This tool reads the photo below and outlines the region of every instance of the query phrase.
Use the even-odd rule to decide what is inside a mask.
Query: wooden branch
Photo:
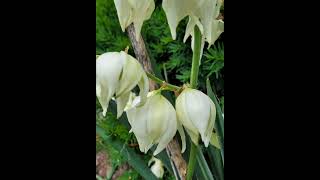
[[[128,35],[132,44],[137,60],[141,63],[145,71],[153,74],[153,72],[150,59],[143,39],[141,35],[139,41],[136,40],[136,36],[135,31],[133,24],[131,24],[127,29]],[[170,160],[175,167],[173,167],[173,168],[174,173],[177,169],[180,178],[181,180],[185,180],[186,178],[186,169],[187,165],[185,160],[183,159],[180,146],[177,140],[174,138],[168,145],[166,148],[168,156],[169,156]],[[151,80],[149,80],[149,84],[150,90],[154,90],[157,89],[157,84]]]
[[[166,148],[168,156],[169,156],[172,162],[174,162],[175,167],[173,167],[174,169],[173,170],[175,173],[175,169],[178,171],[179,177],[181,180],[185,180],[186,178],[187,165],[185,160],[183,158],[181,153],[181,149],[179,144],[177,140],[177,139],[174,138],[168,145]],[[176,173],[175,176],[177,176]]]
[[[110,175],[110,174],[112,170],[111,162],[110,161],[109,156],[106,151],[101,151],[96,154],[96,168],[97,174],[101,177],[105,178]]]
[[[136,40],[136,36],[135,31],[133,24],[131,24],[127,29],[128,35],[132,44],[137,60],[141,63],[145,71],[150,73],[153,74],[153,72],[150,59],[147,52],[142,36],[141,35],[139,41]],[[149,88],[151,91],[156,89],[157,88],[157,84],[153,81],[149,79]]]
[[[131,168],[130,167],[128,163],[124,163],[126,164],[123,164],[120,166],[118,168],[112,176],[111,180],[116,180],[121,176],[127,171]]]

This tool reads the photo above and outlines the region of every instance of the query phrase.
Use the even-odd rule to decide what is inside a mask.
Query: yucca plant
[[[97,102],[97,124],[96,129],[100,144],[105,145],[118,152],[123,160],[127,162],[143,179],[178,179],[177,170],[173,165],[168,155],[164,150],[169,142],[178,131],[181,138],[181,152],[188,164],[186,171],[186,179],[211,179],[224,180],[224,117],[221,102],[210,78],[213,74],[215,79],[220,79],[219,74],[224,65],[223,44],[215,45],[206,52],[204,48],[205,42],[213,45],[223,31],[223,20],[216,19],[220,12],[222,1],[218,0],[206,0],[200,1],[192,0],[185,2],[178,0],[167,1],[163,0],[162,5],[167,18],[173,40],[177,37],[176,29],[180,21],[186,16],[190,19],[185,30],[184,42],[191,35],[192,58],[189,69],[189,75],[190,82],[180,86],[169,84],[165,63],[162,67],[165,78],[164,79],[156,60],[151,54],[151,63],[155,73],[150,73],[144,64],[140,65],[138,60],[128,54],[128,50],[120,52],[101,52],[101,45],[97,58]],[[117,16],[123,31],[129,26],[134,26],[135,32],[135,43],[143,41],[143,37],[140,33],[143,22],[151,18],[155,5],[153,0],[114,0],[114,6],[117,11]],[[152,81],[159,84],[160,88],[149,92],[149,84]],[[199,78],[204,75],[199,66],[202,65],[207,77],[203,84],[199,83]],[[206,91],[201,92],[201,85],[205,86]],[[140,49],[134,49],[137,57]],[[146,48],[151,47],[146,40]],[[160,160],[154,160],[154,165],[150,160],[155,158]],[[96,179],[102,179],[98,175]],[[203,56],[206,60],[202,61]],[[139,89],[135,88],[138,84]]]

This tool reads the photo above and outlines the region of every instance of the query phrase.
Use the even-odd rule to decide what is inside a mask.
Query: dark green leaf
[[[96,133],[104,140],[105,140],[111,144],[113,148],[114,148],[120,152],[121,154],[129,164],[132,167],[143,177],[147,180],[157,180],[157,179],[147,166],[147,162],[146,162],[132,149],[127,147],[127,145],[116,139],[113,139],[109,137],[105,134],[103,129],[98,126],[96,126]]]

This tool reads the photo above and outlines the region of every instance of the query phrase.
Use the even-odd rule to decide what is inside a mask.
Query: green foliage
[[[128,171],[126,171],[123,175],[118,178],[118,180],[127,180],[134,179],[138,179],[139,175],[137,172],[131,169]]]
[[[218,43],[213,47],[215,48],[210,48],[206,54],[205,53],[206,60],[204,61],[203,68],[201,69],[208,71],[207,76],[208,77],[210,77],[214,72],[216,76],[216,78],[219,78],[219,74],[220,70],[224,67],[224,49],[223,44],[219,43]]]
[[[123,144],[127,144],[127,142],[134,141],[134,138],[132,134],[129,134],[128,130],[124,125],[119,123],[115,115],[111,112],[107,112],[106,117],[102,117],[102,110],[100,105],[98,101],[96,99],[96,125],[100,127],[106,133],[109,138],[116,138],[120,140]],[[113,146],[113,144],[107,142],[101,138],[99,138],[99,139],[96,143],[96,151],[105,150],[108,152],[113,169],[115,169],[127,161],[123,156],[120,151]]]
[[[121,154],[121,156],[125,161],[129,163],[129,165],[135,169],[144,179],[149,180],[156,180],[156,178],[147,166],[147,162],[144,158],[148,157],[146,156],[142,156],[135,151],[134,149],[130,148],[127,144],[120,140],[115,138],[112,138],[105,129],[102,128],[97,125],[96,127],[96,131],[100,138],[104,141],[103,144],[108,144]]]
[[[119,151],[118,151],[108,143],[103,143],[105,142],[101,139],[99,139],[96,143],[96,151],[105,150],[108,152],[111,162],[113,169],[114,169],[118,166],[124,163],[125,161],[122,157]],[[106,118],[97,117],[96,120],[96,124],[102,128],[110,137],[113,136],[117,136],[117,133],[114,129],[113,131],[113,127],[121,127],[121,125],[117,124],[115,124],[116,119],[114,115],[111,113],[107,113]],[[125,136],[128,133],[124,133]],[[123,135],[119,136],[122,137],[123,137]],[[96,113],[99,114],[101,113]]]
[[[122,124],[118,122],[115,115],[111,112],[107,112],[106,117],[103,117],[102,114],[102,110],[100,106],[99,105],[96,109],[96,123],[107,132],[112,136],[118,138],[123,141],[126,142],[133,141],[133,135],[129,133],[127,128]]]
[[[220,103],[223,114],[224,112],[224,97],[223,95],[220,99]]]
[[[128,37],[127,36],[124,32],[122,32],[118,19],[116,9],[113,0],[96,0],[96,53],[99,54],[106,52],[113,51],[118,51],[123,50],[128,46],[130,46],[130,42]]]

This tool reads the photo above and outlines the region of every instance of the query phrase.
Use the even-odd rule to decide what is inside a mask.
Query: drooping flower
[[[144,21],[148,20],[151,16],[152,12],[153,12],[155,7],[154,0],[114,0],[115,5],[117,10],[118,17],[122,31],[124,32],[127,27],[132,23],[134,24],[136,35],[136,39],[139,40],[140,36],[141,27],[142,27]]]
[[[221,20],[216,20],[220,12],[220,8],[222,4],[222,0],[187,0],[189,1],[181,0],[163,0],[162,6],[165,12],[173,39],[176,39],[176,29],[179,23],[184,17],[189,16],[189,21],[187,25],[184,38],[184,43],[191,34],[192,37],[194,36],[194,29],[197,25],[202,35],[201,48],[201,57],[205,41],[207,41],[209,45],[208,48],[217,40],[220,35],[224,30],[224,22]],[[193,37],[192,39],[192,50],[194,46]]]
[[[153,145],[158,144],[156,149],[153,154],[156,155],[162,151],[168,144],[173,138],[176,133],[177,129],[177,122],[175,109],[169,101],[165,97],[161,95],[160,91],[153,91],[148,94],[146,102],[143,106],[134,106],[134,104],[138,104],[139,100],[137,96],[132,102],[132,106],[126,110],[128,120],[131,126],[131,130],[135,135],[139,144],[140,151],[146,153]]]
[[[103,115],[105,116],[107,111],[108,105],[111,98],[115,95],[115,99],[117,104],[117,117],[120,117],[129,99],[131,91],[134,87],[138,85],[140,90],[141,101],[141,105],[145,102],[149,88],[149,82],[145,72],[138,61],[134,58],[126,53],[122,51],[120,52],[111,52],[105,53],[99,56],[96,61],[96,93],[99,101],[103,109]]]
[[[190,136],[192,141],[196,144],[198,144],[199,134],[201,138],[205,145],[207,147],[212,139],[212,135],[214,127],[216,115],[216,109],[214,104],[210,98],[199,90],[189,88],[185,88],[176,100],[176,109],[178,121],[181,122]]]

